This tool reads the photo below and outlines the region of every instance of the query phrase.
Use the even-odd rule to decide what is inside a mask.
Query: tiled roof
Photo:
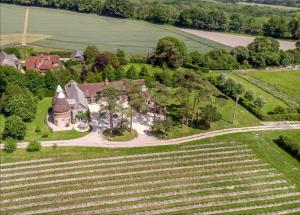
[[[14,54],[8,55],[3,51],[1,52],[0,53],[0,65],[5,66],[10,66],[15,68],[17,67],[16,64],[18,61],[18,59]]]
[[[104,82],[98,83],[82,84],[78,84],[78,86],[84,93],[86,98],[87,97],[92,98],[92,97],[96,97],[98,92],[99,92],[105,88],[108,87],[112,87],[119,90],[123,90],[125,86],[126,89],[126,82],[121,80],[119,81],[108,82],[108,84],[107,84]],[[132,81],[141,86],[145,85],[145,81],[143,80],[133,80],[135,81]]]
[[[86,108],[88,108],[88,103],[85,97],[84,92],[79,88],[77,83],[74,81],[69,81],[65,86],[65,91],[69,100],[75,100],[77,104],[80,104]],[[72,102],[73,104],[75,103],[73,102]]]
[[[46,56],[42,55],[37,55],[39,56],[31,56],[26,59],[26,70],[34,70],[39,72],[43,70],[47,70],[56,68],[59,66],[59,62],[60,62],[59,56],[55,55]]]
[[[56,97],[52,100],[54,101],[53,108],[53,112],[56,113],[65,113],[71,110],[71,106],[70,106],[64,93],[62,92],[58,92],[60,93],[56,93],[54,97]]]

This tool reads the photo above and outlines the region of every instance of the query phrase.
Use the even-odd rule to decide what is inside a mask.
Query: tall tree
[[[241,95],[244,93],[245,89],[243,85],[239,83],[237,84],[236,84],[234,93],[236,98],[234,110],[232,122],[233,126],[235,124],[236,114],[237,109],[239,100]]]

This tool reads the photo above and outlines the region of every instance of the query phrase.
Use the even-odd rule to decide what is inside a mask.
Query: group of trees
[[[191,53],[187,53],[187,49],[184,43],[172,37],[166,37],[159,41],[154,52],[148,55],[148,62],[159,66],[166,65],[171,68],[177,68],[181,66],[191,67],[191,68],[207,70],[209,69],[220,70],[229,70],[234,69],[255,67],[256,68],[263,68],[267,66],[280,66],[278,65],[286,66],[292,64],[300,63],[300,41],[297,42],[297,49],[285,51],[280,50],[279,43],[278,41],[270,37],[258,37],[247,47],[238,47],[234,48],[230,51],[222,49],[215,49],[205,54],[198,51],[195,51]]]
[[[106,99],[106,105],[100,110],[107,112],[109,116],[109,125],[110,123],[109,130],[110,136],[121,133],[125,130],[129,130],[129,132],[132,132],[133,121],[133,117],[135,112],[141,113],[142,112],[146,112],[148,107],[147,103],[140,86],[136,83],[130,80],[126,80],[126,89],[120,91],[112,87],[108,87],[98,93],[99,98],[104,96]],[[128,98],[128,108],[124,104],[125,100],[122,100],[123,95]],[[118,125],[114,126],[114,117],[117,115],[119,121]]]
[[[102,15],[111,16],[121,18],[133,18],[145,20],[156,23],[168,23],[188,27],[201,29],[245,33],[260,35],[273,36],[281,38],[289,38],[300,39],[300,17],[298,13],[294,11],[282,10],[271,8],[266,8],[237,5],[232,5],[210,2],[186,1],[159,2],[161,3],[142,0],[138,1],[122,0],[92,0],[88,1],[76,0],[71,1],[65,0],[54,1],[46,0],[2,0],[2,2],[26,5],[31,5],[44,7],[59,8],[88,13],[96,13]]]

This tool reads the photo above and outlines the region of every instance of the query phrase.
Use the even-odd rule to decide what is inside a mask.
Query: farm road
[[[267,122],[260,126],[225,129],[207,132],[202,133],[185,137],[168,140],[159,140],[153,137],[145,135],[139,135],[136,139],[126,142],[116,142],[105,140],[101,135],[96,132],[92,132],[89,134],[81,138],[72,140],[50,141],[43,141],[42,143],[43,147],[50,147],[56,144],[59,146],[87,147],[96,147],[119,148],[142,147],[150,146],[169,145],[173,145],[198,140],[219,136],[228,134],[249,132],[256,131],[264,131],[287,130],[293,130],[300,129],[300,121],[298,122]],[[18,144],[18,148],[26,148],[28,142],[22,142]],[[0,149],[3,148],[3,144],[1,144]]]

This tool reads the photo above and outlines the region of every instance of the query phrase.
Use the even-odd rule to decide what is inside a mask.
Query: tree
[[[95,63],[93,67],[93,70],[96,71],[102,71],[109,65],[109,61],[108,57],[105,54],[101,53],[100,55],[99,53],[95,59]]]
[[[177,68],[183,65],[183,61],[186,53],[186,47],[184,43],[180,41],[175,38],[169,37],[167,37],[160,40],[159,41],[157,45],[156,49],[152,55],[148,56],[148,61],[153,64],[161,66],[163,66],[165,63],[168,67],[173,68]]]
[[[126,65],[127,63],[127,61],[126,56],[124,51],[120,49],[119,50],[118,48],[117,53],[116,55],[121,66],[122,65]]]
[[[247,90],[245,93],[244,98],[249,101],[253,101],[255,97],[255,95],[253,91],[251,90]]]
[[[279,42],[276,40],[272,38],[266,37],[258,37],[250,44],[249,44],[248,48],[250,52],[250,62],[252,65],[261,67],[268,66],[279,65],[280,61],[280,57]]]
[[[45,74],[44,83],[45,81],[45,87],[50,90],[54,90],[57,87],[58,83],[56,78],[53,72],[51,71],[46,71]]]
[[[105,97],[106,97],[106,99],[107,103],[105,108],[107,109],[109,113],[110,129],[110,135],[113,136],[113,127],[114,129],[113,120],[113,116],[116,111],[117,107],[117,95],[119,94],[118,90],[112,87],[107,87],[101,91],[101,95]]]
[[[100,54],[105,55],[108,61],[108,65],[110,65],[115,68],[118,68],[120,64],[118,58],[116,54],[111,52],[106,51]]]
[[[25,124],[20,117],[13,115],[15,116],[12,116],[8,117],[5,123],[3,134],[3,138],[5,139],[10,138],[21,140],[24,138],[26,130],[26,126]]]
[[[192,51],[194,52],[190,53],[190,56],[192,61],[191,63],[193,64],[201,67],[205,65],[206,64],[205,55],[201,53],[198,51]]]
[[[230,53],[223,49],[215,49],[211,51],[205,56],[205,58],[206,66],[211,69],[214,69],[220,70],[228,69],[226,70],[237,68],[238,66],[236,58],[230,54]]]
[[[141,87],[137,84],[129,80],[129,81],[126,82],[126,93],[128,97],[128,102],[130,109],[130,132],[132,131],[133,119],[134,112],[143,112],[147,110],[147,106],[145,98],[143,92],[141,91]]]
[[[263,97],[261,96],[259,96],[254,102],[254,103],[258,108],[262,109],[264,107],[265,103],[265,101]]]
[[[10,115],[15,115],[21,117],[21,119],[26,121],[30,121],[34,119],[37,108],[37,104],[36,100],[32,94],[27,88],[23,88],[18,86],[14,84],[9,84],[6,89],[6,91],[4,95],[2,95],[1,102],[3,106],[5,112],[9,114]]]
[[[8,153],[11,153],[15,151],[17,147],[17,143],[15,139],[9,138],[8,137],[5,141],[4,146],[4,151]]]
[[[127,71],[126,77],[131,80],[135,80],[138,79],[138,74],[136,69],[135,66],[132,65]]]
[[[287,20],[283,16],[273,15],[264,26],[264,31],[265,35],[274,37],[283,38],[287,38],[291,36],[290,32],[289,34],[288,24]]]
[[[168,133],[166,132],[170,131],[173,125],[172,121],[167,119],[163,120],[157,120],[153,122],[150,128],[152,134],[154,134],[154,135],[162,138],[168,135]]]
[[[211,127],[211,123],[214,122],[219,121],[221,118],[222,117],[220,113],[218,113],[217,109],[218,108],[208,105],[203,108],[200,117],[201,115],[201,121],[203,125],[207,128],[209,128]]]
[[[109,66],[106,67],[102,73],[102,79],[105,80],[106,78],[110,81],[112,81],[116,80],[114,68],[113,67],[109,65]]]
[[[132,4],[131,4],[129,0],[106,0],[103,6],[103,10],[102,12],[104,15],[116,17],[121,18],[127,18],[132,17],[134,12],[133,9],[134,9]]]
[[[239,83],[237,84],[236,85],[234,94],[236,98],[234,111],[233,115],[232,124],[235,124],[236,113],[239,100],[241,95],[244,93],[245,89],[243,85]]]
[[[98,48],[94,45],[91,45],[87,46],[84,52],[84,55],[86,64],[90,64],[94,62],[96,57],[99,53],[99,52]]]
[[[37,72],[33,71],[27,71],[25,75],[27,80],[26,85],[27,88],[32,92],[36,94],[37,92],[41,90],[45,87],[44,76],[39,75]]]
[[[237,46],[239,47],[236,47],[231,50],[231,54],[235,57],[238,62],[238,63],[243,64],[244,61],[249,59],[249,50],[245,47]]]
[[[40,142],[36,140],[32,141],[27,145],[26,151],[29,152],[36,152],[41,150],[41,146],[42,147]]]
[[[169,94],[167,89],[165,85],[159,83],[155,83],[155,87],[151,90],[152,97],[154,104],[154,115],[153,120],[155,123],[156,119],[156,114],[161,112],[165,113],[165,109],[168,103],[168,98]]]

